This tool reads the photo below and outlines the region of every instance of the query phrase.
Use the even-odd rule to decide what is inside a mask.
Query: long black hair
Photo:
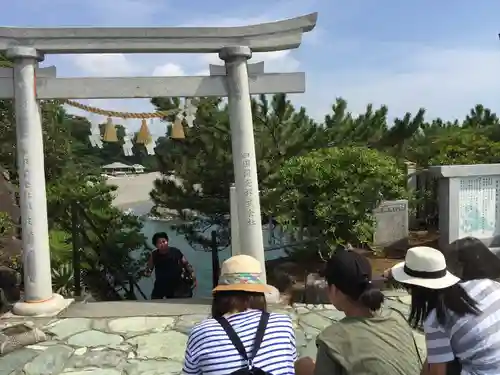
[[[454,274],[465,281],[477,279],[483,279],[500,280],[500,260],[483,242],[476,238],[472,237],[466,237],[453,242],[443,249],[442,252],[445,257],[448,269]]]
[[[408,321],[413,328],[419,328],[423,323],[433,309],[436,309],[437,322],[443,327],[446,323],[448,311],[451,311],[459,316],[463,316],[468,314],[479,315],[481,312],[477,306],[477,302],[472,298],[468,294],[461,285],[458,283],[447,288],[441,289],[431,289],[413,285],[409,285],[411,296],[411,307]]]

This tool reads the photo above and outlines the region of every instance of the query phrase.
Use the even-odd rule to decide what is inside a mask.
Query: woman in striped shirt
[[[462,368],[462,375],[500,375],[500,284],[489,279],[479,279],[463,281],[449,272],[443,254],[437,250],[429,247],[416,247],[408,250],[404,261],[391,269],[392,277],[397,281],[409,286],[412,299],[409,321],[415,328],[423,325],[426,338],[428,358],[421,374],[438,375],[446,374],[447,364],[457,358]]]
[[[195,326],[190,333],[187,345],[183,372],[188,375],[223,375],[230,374],[245,367],[249,364],[230,339],[222,324],[226,321],[240,340],[245,350],[244,354],[251,361],[250,365],[275,375],[294,374],[294,363],[297,357],[294,331],[290,316],[276,313],[267,314],[265,294],[268,290],[267,286],[261,282],[261,270],[260,263],[254,258],[244,255],[237,255],[226,260],[221,267],[221,274],[218,286],[213,290],[212,318],[203,321]],[[259,324],[264,315],[268,319],[262,340],[255,357],[251,358],[257,334]]]

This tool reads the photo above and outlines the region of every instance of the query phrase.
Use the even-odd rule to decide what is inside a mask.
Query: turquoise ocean
[[[208,297],[211,295],[212,283],[212,266],[211,253],[194,249],[185,239],[183,235],[178,234],[172,226],[176,221],[154,220],[143,218],[143,233],[147,238],[150,244],[152,236],[157,232],[167,232],[170,245],[179,248],[195,269],[198,285],[195,291],[195,297]],[[139,286],[148,298],[149,298],[152,291],[154,279],[154,275],[150,278],[142,278],[138,283]],[[144,203],[131,208],[134,214],[138,215],[142,215],[150,209],[151,203]],[[264,243],[264,247],[268,247],[273,246],[274,242],[269,239],[275,237],[264,227],[263,231]],[[272,251],[266,251],[266,259],[274,259],[284,255],[283,250],[276,250]],[[219,259],[221,263],[230,256],[231,250],[229,246],[223,250],[219,251]],[[137,292],[138,298],[142,298]]]

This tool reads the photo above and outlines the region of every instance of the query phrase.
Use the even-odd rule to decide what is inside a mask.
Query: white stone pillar
[[[239,225],[237,204],[237,200],[236,189],[235,184],[232,184],[230,188],[230,215],[231,237],[231,254],[232,256],[236,255],[241,254],[241,248],[239,236]]]
[[[232,149],[238,212],[240,248],[241,254],[249,255],[257,259],[261,262],[263,272],[262,279],[266,282],[264,249],[262,229],[260,204],[255,149],[248,74],[247,61],[253,54],[248,46],[235,46],[233,47],[224,47],[219,53],[219,57],[225,62],[226,70],[226,81],[228,93],[229,115],[231,126]]]
[[[20,188],[20,199],[23,254],[24,284],[24,301],[16,303],[14,307],[14,314],[31,316],[40,315],[51,315],[58,312],[67,304],[61,296],[52,293],[52,287],[46,197],[43,144],[41,119],[35,92],[35,67],[44,57],[31,47],[12,47],[7,52],[7,56],[14,60],[14,81],[18,169]]]

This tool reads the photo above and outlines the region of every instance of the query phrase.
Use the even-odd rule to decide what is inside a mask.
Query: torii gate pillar
[[[20,186],[20,199],[24,273],[24,300],[15,304],[13,310],[14,314],[26,316],[52,316],[67,306],[68,302],[61,296],[52,292],[52,287],[47,212],[43,143],[41,116],[36,98],[35,71],[39,61],[43,61],[43,57],[35,48],[27,47],[13,47],[7,50],[7,56],[14,60],[14,81],[18,169]]]
[[[226,70],[226,79],[228,94],[229,114],[231,130],[233,164],[234,168],[239,230],[240,253],[251,256],[260,261],[262,269],[261,281],[266,282],[265,259],[261,219],[261,215],[254,136],[247,61],[252,55],[251,49],[247,46],[222,47],[218,56],[225,62]]]

